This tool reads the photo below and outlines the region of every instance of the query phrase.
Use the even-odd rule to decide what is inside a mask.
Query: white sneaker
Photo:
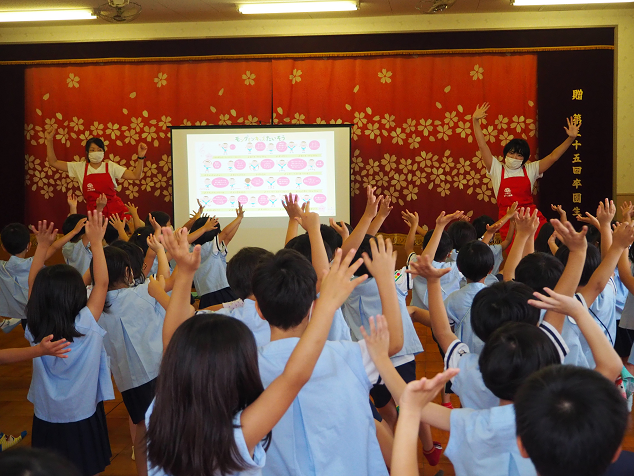
[[[0,330],[1,328],[4,333],[7,333],[14,329],[15,327],[21,323],[21,319],[17,319],[13,318],[11,319],[1,319],[0,326]]]

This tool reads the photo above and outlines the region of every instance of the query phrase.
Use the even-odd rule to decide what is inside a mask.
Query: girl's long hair
[[[264,390],[259,372],[257,347],[252,332],[241,321],[219,314],[199,314],[182,323],[175,332],[163,356],[156,389],[156,397],[147,432],[149,462],[171,476],[201,476],[224,475],[243,470],[248,466],[240,454],[234,438],[234,416],[256,400]],[[265,441],[267,447],[270,441],[270,432]]]
[[[59,264],[53,266],[42,268],[38,273],[34,281],[31,295],[26,307],[27,324],[36,344],[48,335],[53,334],[53,341],[63,338],[72,343],[74,338],[84,336],[75,329],[75,320],[79,312],[87,305],[87,293],[82,277],[76,269],[68,265]]]

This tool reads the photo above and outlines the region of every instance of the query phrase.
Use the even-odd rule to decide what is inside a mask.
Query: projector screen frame
[[[220,131],[229,133],[233,130],[245,130],[250,128],[277,133],[305,129],[314,129],[347,130],[347,141],[348,155],[345,159],[347,185],[345,193],[347,204],[347,209],[340,212],[338,205],[337,216],[338,220],[350,221],[351,211],[350,185],[352,177],[351,169],[352,145],[352,124],[272,124],[273,125],[263,124],[247,125],[240,124],[236,125],[215,125],[193,126],[182,125],[169,127],[171,136],[172,192],[172,213],[175,223],[185,222],[191,210],[187,210],[187,216],[182,216],[185,212],[177,210],[176,205],[177,201],[175,192],[176,186],[176,169],[182,162],[182,158],[177,161],[175,155],[173,130],[214,131]],[[248,209],[242,226],[254,230],[267,227],[262,226],[265,220],[280,220],[280,217],[248,217]],[[339,177],[342,172],[338,170],[343,166],[335,156],[335,176]],[[275,252],[274,247],[269,244],[261,246]],[[339,194],[344,192],[337,185],[337,203],[339,200]],[[329,217],[322,217],[321,222],[328,225]],[[233,251],[240,249],[234,247]],[[249,246],[255,246],[251,242]],[[228,220],[224,217],[223,221]],[[284,233],[286,228],[284,224]],[[281,248],[281,245],[277,249]]]

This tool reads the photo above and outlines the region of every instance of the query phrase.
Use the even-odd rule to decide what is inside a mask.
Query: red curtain
[[[27,70],[25,138],[27,142],[27,220],[52,219],[61,224],[67,212],[66,191],[78,189],[75,181],[46,165],[43,133],[53,123],[59,124],[54,146],[59,160],[83,160],[85,140],[94,135],[106,139],[106,157],[128,167],[134,166],[138,142],[146,142],[150,148],[142,182],[123,182],[119,194],[124,201],[133,200],[143,215],[152,210],[171,211],[171,169],[169,125],[196,124],[244,124],[353,123],[351,170],[352,222],[356,222],[364,210],[363,188],[367,183],[377,187],[378,193],[390,195],[397,205],[382,229],[387,232],[406,232],[399,213],[405,208],[420,213],[421,223],[432,226],[439,211],[461,209],[473,216],[497,213],[493,191],[480,161],[469,118],[476,105],[486,100],[492,104],[484,129],[493,154],[500,155],[506,142],[514,137],[526,138],[534,151],[536,146],[536,55],[449,55],[439,56],[252,61],[35,67]]]
[[[46,67],[29,68],[26,73],[26,122],[25,127],[27,176],[26,181],[27,223],[43,219],[54,220],[60,227],[68,212],[66,196],[69,189],[81,195],[77,182],[66,174],[47,166],[44,133],[54,123],[58,125],[54,145],[58,159],[66,161],[85,160],[85,141],[92,136],[102,137],[106,144],[106,158],[127,167],[135,167],[138,143],[144,142],[149,146],[143,178],[140,182],[123,181],[118,194],[125,202],[134,201],[142,217],[153,209],[172,213],[172,184],[170,126],[186,125],[271,123],[271,61],[228,62],[217,61],[205,63],[167,63]],[[79,206],[79,213],[85,213],[85,207]]]
[[[377,193],[391,196],[396,205],[381,230],[388,232],[408,232],[399,212],[405,208],[419,213],[421,226],[427,224],[432,227],[440,210],[464,210],[474,217],[484,213],[497,218],[497,208],[489,180],[482,166],[472,129],[471,115],[477,104],[487,101],[492,104],[484,128],[494,156],[502,155],[503,146],[513,137],[526,138],[534,152],[536,144],[536,72],[537,60],[535,55],[467,55],[336,59],[282,60],[273,62],[274,123],[353,123],[351,170],[352,220],[355,224],[365,209],[365,185],[377,186]]]

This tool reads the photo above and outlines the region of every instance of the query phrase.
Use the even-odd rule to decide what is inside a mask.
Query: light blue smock
[[[158,376],[163,350],[162,332],[165,315],[165,310],[148,292],[149,280],[142,284],[134,287],[108,291],[106,305],[98,323],[107,333],[104,337],[104,346],[109,357],[112,374],[120,392],[141,386],[149,382]]]
[[[71,242],[67,242],[62,248],[62,253],[65,260],[66,264],[71,266],[78,270],[79,273],[83,276],[85,272],[89,269],[92,258],[92,253],[90,249],[90,244],[85,247],[81,239],[75,243]]]
[[[471,322],[471,307],[476,294],[481,290],[487,287],[487,284],[475,282],[467,284],[447,297],[444,302],[450,324],[454,327],[454,332],[459,340],[467,344],[472,353],[480,354],[485,344],[473,333]]]
[[[522,457],[517,446],[514,405],[504,405],[482,410],[476,410],[465,408],[452,410],[450,418],[450,433],[449,440],[445,453],[454,466],[456,476],[537,476],[536,470],[530,459]]]
[[[267,463],[263,470],[264,476],[326,476],[343,475],[387,476],[388,472],[383,459],[376,435],[376,429],[368,401],[371,384],[365,369],[359,343],[352,342],[335,342],[327,341],[311,377],[272,432],[272,441],[267,454]],[[299,338],[288,338],[275,341],[259,349],[259,366],[263,384],[266,388],[281,374],[298,342]]]
[[[20,258],[12,255],[8,261],[0,260],[0,316],[9,318],[26,319],[25,309],[28,299],[28,278],[33,258]]]
[[[218,235],[212,240],[201,245],[201,264],[194,276],[194,285],[199,296],[218,291],[229,286],[226,276],[226,261],[227,249],[224,243],[218,243]]]
[[[442,262],[432,261],[432,266],[438,269],[451,268],[451,271],[442,277],[440,281],[443,297],[443,301],[451,293],[460,289],[460,282],[463,277],[459,271],[455,262]],[[427,310],[429,309],[428,304],[428,299],[427,280],[420,276],[416,276],[413,281],[413,289],[411,305]],[[412,253],[408,259],[408,267],[410,262],[415,261],[416,256]]]
[[[238,450],[239,456],[250,466],[242,471],[225,475],[226,476],[261,476],[266,460],[266,454],[262,442],[258,443],[254,450],[253,458],[250,454],[244,438],[240,419],[242,410],[235,415],[233,421],[234,427],[233,436]],[[154,467],[148,460],[148,476],[170,476],[160,468]],[[146,412],[145,422],[148,429],[154,405],[154,400]],[[221,476],[219,475],[211,475],[214,476]]]
[[[75,327],[84,337],[76,337],[69,347],[70,351],[65,358],[46,356],[33,359],[33,372],[31,384],[27,398],[34,404],[34,413],[37,418],[52,423],[68,423],[86,419],[94,415],[98,402],[115,399],[107,355],[103,343],[105,331],[98,325],[88,307],[84,307],[75,319]],[[27,324],[25,336],[32,346],[35,344]]]

